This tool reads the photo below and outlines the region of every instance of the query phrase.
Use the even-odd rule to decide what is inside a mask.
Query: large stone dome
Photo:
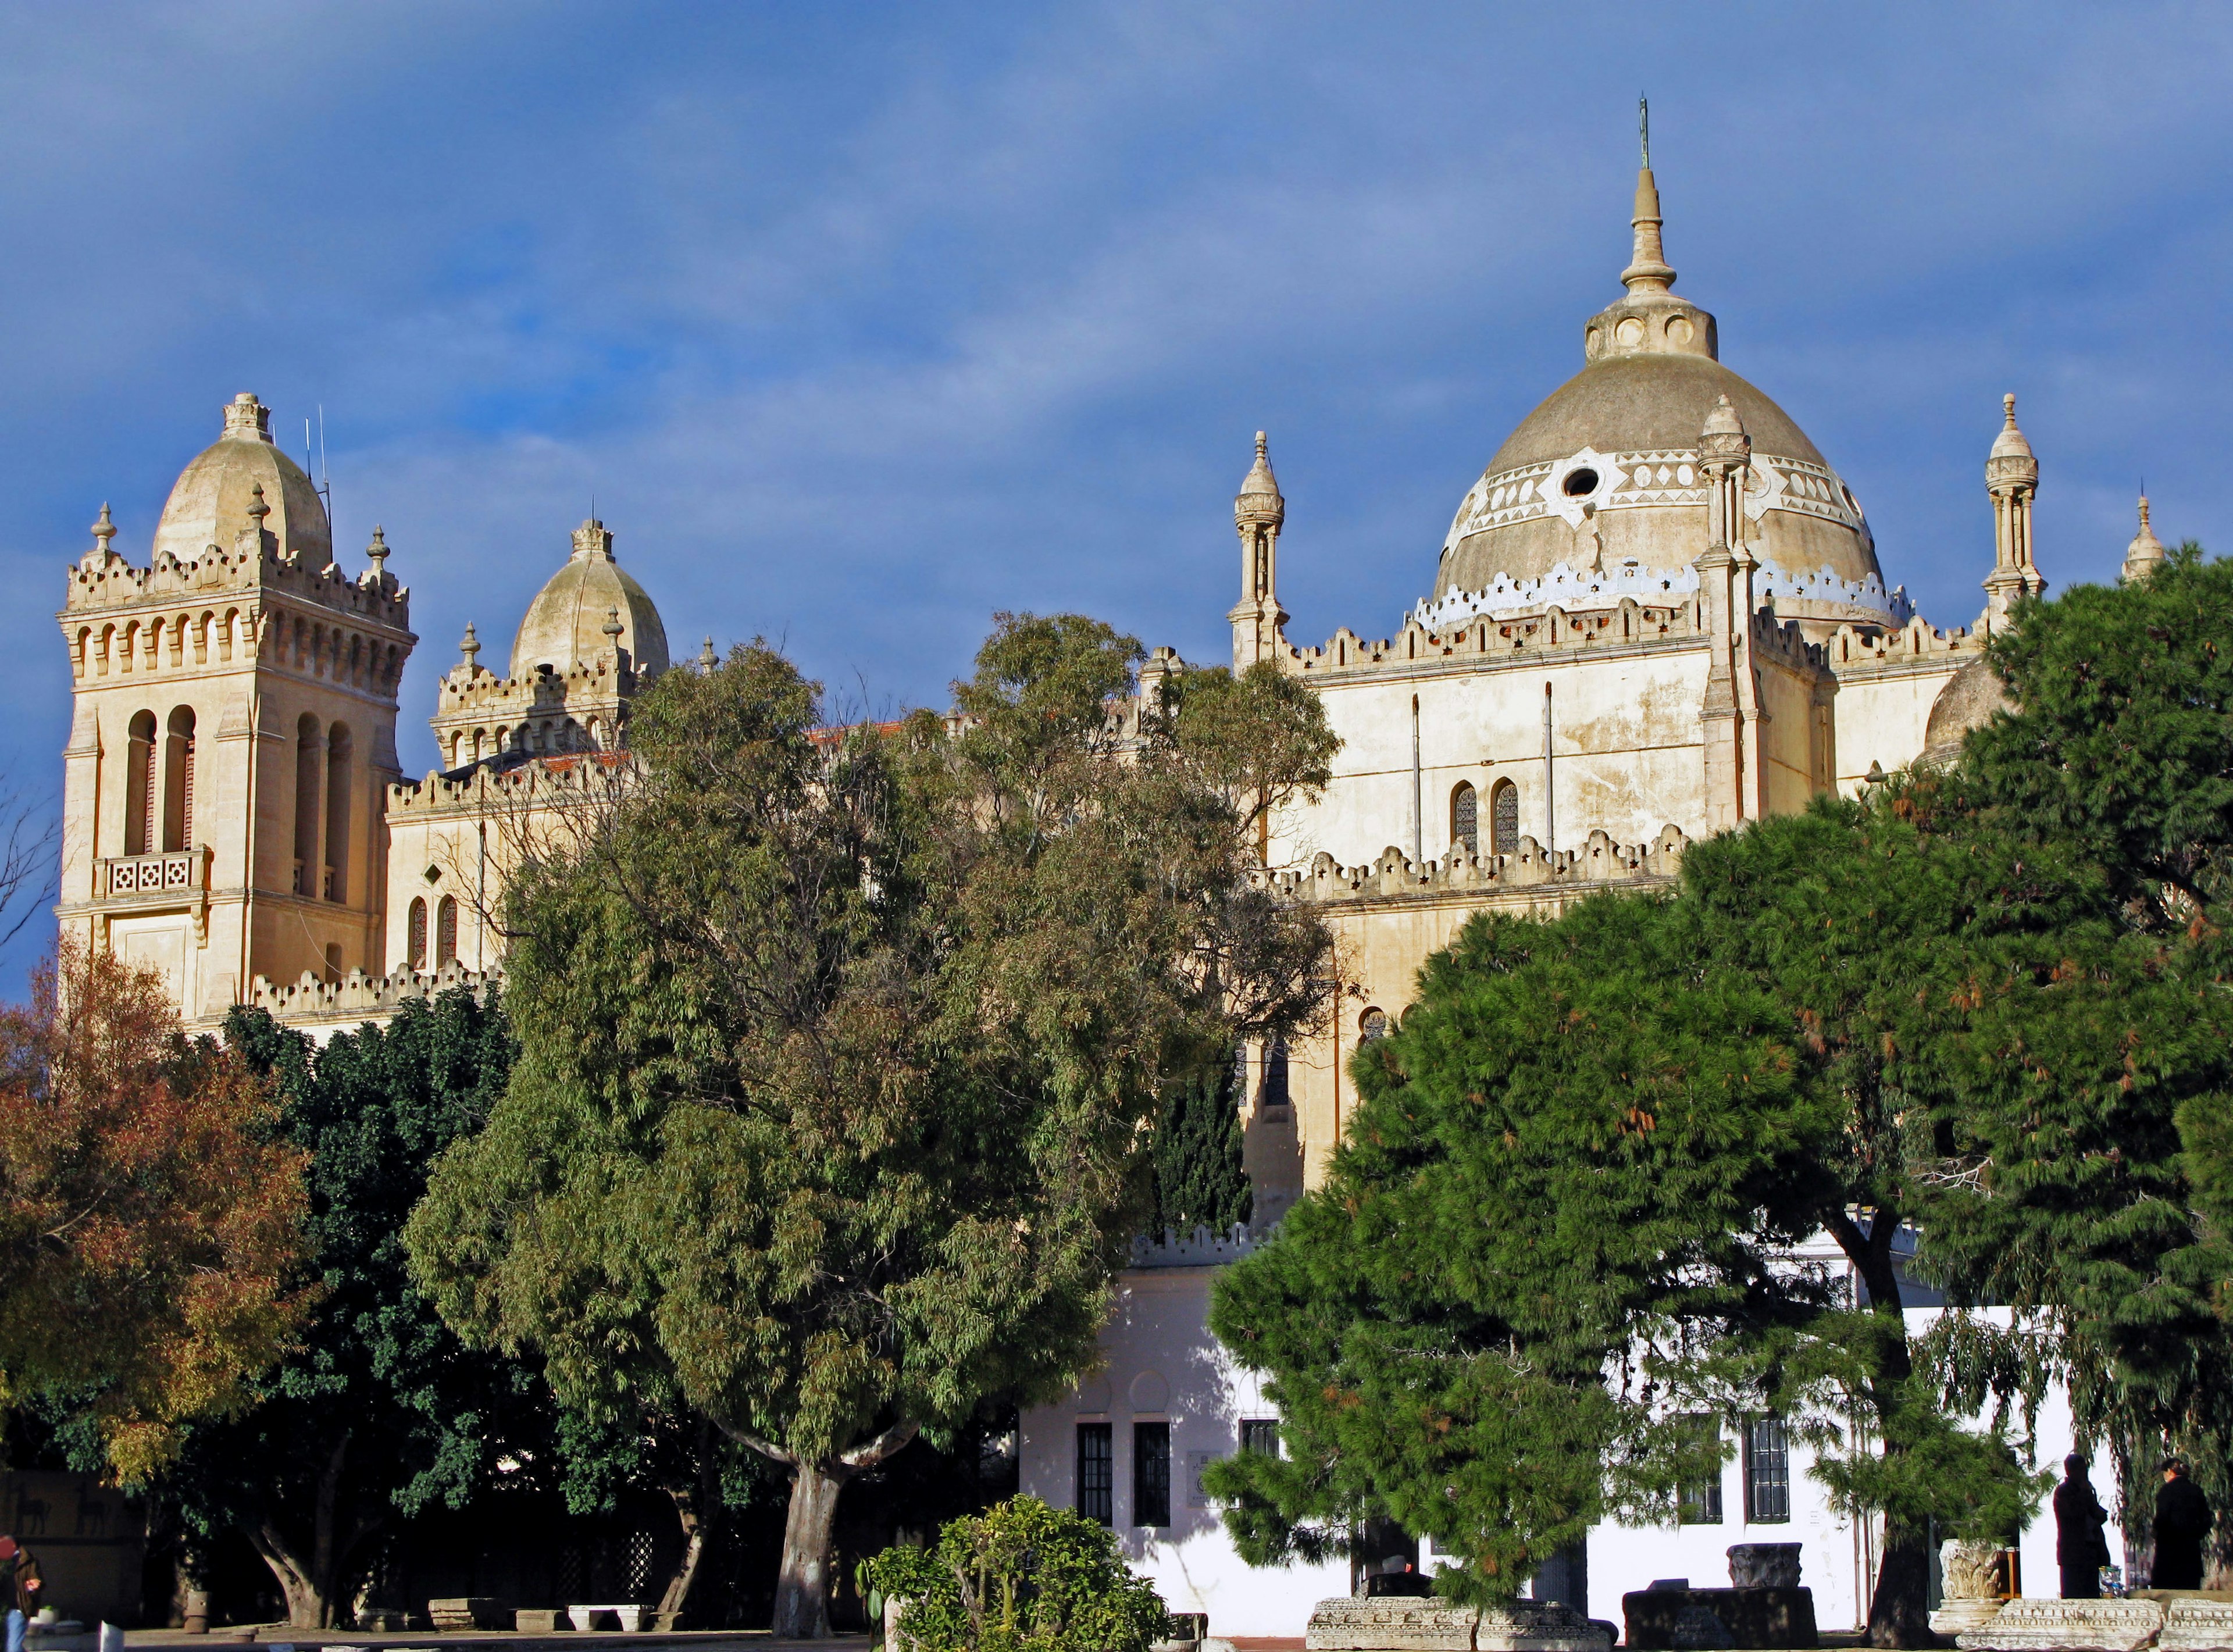
[[[262,525],[276,537],[280,553],[318,569],[332,562],[331,530],[325,508],[309,477],[270,439],[268,411],[252,393],[243,392],[224,408],[222,436],[186,465],[173,488],[156,529],[153,551],[184,561],[198,561],[212,543],[231,550],[241,530],[251,525],[255,489],[260,485],[269,513]]]
[[[1426,622],[1442,625],[1474,614],[1606,605],[1630,595],[1640,602],[1676,600],[1697,588],[1693,564],[1708,547],[1709,493],[1698,465],[1701,430],[1720,400],[1726,396],[1750,440],[1745,536],[1761,565],[1754,589],[1783,615],[1826,626],[1844,621],[1881,625],[1904,617],[1904,598],[1885,594],[1870,530],[1853,494],[1792,419],[1774,401],[1720,362],[1715,318],[1670,290],[1675,272],[1663,262],[1657,189],[1647,166],[1638,181],[1635,258],[1623,277],[1629,295],[1586,324],[1584,369],[1546,399],[1505,440],[1460,506],[1442,551],[1433,597],[1420,606]]]
[[[592,517],[574,532],[572,555],[531,602],[517,634],[509,673],[513,679],[527,677],[543,665],[562,673],[577,664],[592,664],[617,647],[628,654],[635,673],[649,675],[665,670],[669,663],[667,643],[661,616],[648,595],[613,558],[611,533]],[[606,627],[617,623],[617,635],[608,632]]]

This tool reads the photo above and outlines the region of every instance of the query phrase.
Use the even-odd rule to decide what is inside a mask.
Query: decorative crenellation
[[[339,981],[326,981],[308,971],[293,985],[281,985],[261,975],[253,978],[246,1001],[250,1006],[264,1009],[279,1020],[294,1024],[330,1019],[356,1021],[387,1019],[408,1000],[430,998],[452,989],[465,989],[481,998],[503,978],[500,967],[477,972],[452,961],[433,972],[400,971],[377,978],[355,969]]]
[[[612,787],[626,786],[631,760],[624,751],[600,751],[526,758],[505,767],[487,762],[459,771],[429,772],[421,781],[393,783],[387,790],[387,810],[391,821],[399,823],[413,814],[504,816],[525,809],[573,806],[605,797]]]
[[[142,569],[111,549],[114,530],[106,509],[94,530],[97,545],[72,568],[62,619],[75,680],[255,663],[333,680],[392,699],[415,637],[409,632],[409,591],[385,571],[386,544],[379,543],[373,569],[352,580],[335,563],[316,570],[279,554],[273,536],[255,524],[243,530],[233,551],[212,544],[202,557],[188,561],[160,551]]]
[[[1439,599],[1420,599],[1406,621],[1433,630],[1445,629],[1476,617],[1495,620],[1516,618],[1554,606],[1571,613],[1630,598],[1644,603],[1677,604],[1696,594],[1700,579],[1693,566],[1670,571],[1645,569],[1639,562],[1629,559],[1605,571],[1576,570],[1562,561],[1540,580],[1517,580],[1502,573],[1488,586],[1475,591],[1450,593]]]
[[[1320,850],[1305,868],[1266,868],[1252,875],[1252,882],[1284,899],[1324,903],[1442,897],[1461,893],[1475,896],[1501,889],[1541,891],[1617,882],[1664,881],[1675,876],[1689,839],[1670,823],[1647,845],[1620,845],[1601,829],[1592,830],[1580,849],[1546,852],[1532,836],[1523,836],[1512,854],[1477,854],[1456,845],[1446,859],[1417,863],[1390,845],[1373,863],[1344,868],[1329,853]]]
[[[1394,638],[1369,642],[1344,627],[1320,647],[1288,647],[1285,664],[1290,672],[1311,673],[1373,668],[1402,668],[1443,659],[1468,656],[1508,657],[1515,654],[1695,641],[1700,634],[1695,599],[1670,603],[1642,603],[1624,596],[1616,605],[1603,612],[1572,613],[1554,605],[1538,614],[1501,620],[1482,616],[1453,629],[1432,630],[1415,614]]]
[[[511,753],[535,755],[615,748],[623,745],[627,702],[649,683],[649,673],[631,671],[617,655],[590,663],[577,663],[563,672],[544,668],[525,678],[500,678],[477,664],[478,643],[470,641],[465,659],[440,680],[432,725],[439,745],[452,770]]]
[[[1259,1241],[1246,1224],[1236,1224],[1227,1232],[1220,1232],[1201,1225],[1183,1235],[1166,1226],[1159,1236],[1139,1234],[1132,1239],[1127,1266],[1136,1269],[1162,1269],[1217,1266],[1236,1261],[1253,1252]]]
[[[1913,613],[1900,627],[1886,631],[1841,623],[1820,647],[1828,667],[1839,677],[1877,672],[1897,672],[1956,667],[1982,654],[1986,638],[1959,627],[1948,631],[1936,628]]]

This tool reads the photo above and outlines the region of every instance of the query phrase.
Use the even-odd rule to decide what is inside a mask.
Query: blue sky
[[[0,611],[10,686],[0,769],[16,787],[53,792],[68,723],[68,672],[51,613],[103,498],[140,560],[170,484],[239,388],[260,393],[290,447],[322,403],[343,565],[382,523],[422,641],[404,686],[399,742],[407,771],[432,766],[424,719],[468,618],[498,654],[594,496],[622,560],[660,601],[678,652],[765,634],[858,706],[941,701],[996,608],[1084,608],[1197,660],[1220,659],[1237,570],[1228,504],[1263,426],[1290,506],[1280,581],[1294,638],[1387,634],[1428,586],[1452,510],[1507,431],[1579,365],[1581,322],[1620,290],[1638,91],[1646,89],[1678,289],[1719,315],[1723,360],[1785,405],[1864,500],[1885,568],[1942,627],[1970,621],[1991,550],[1981,468],[2008,388],[2043,465],[2037,560],[2055,584],[2113,576],[2144,474],[2164,538],[2226,543],[2230,11],[2216,6],[1546,7],[1271,4],[329,4],[16,6],[0,16],[0,567],[18,599]]]

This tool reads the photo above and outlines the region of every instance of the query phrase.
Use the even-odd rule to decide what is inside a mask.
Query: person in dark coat
[[[2155,1552],[2150,1584],[2156,1589],[2200,1589],[2203,1585],[2203,1545],[2213,1522],[2213,1513],[2203,1494],[2190,1479],[2186,1463],[2175,1458],[2165,1464],[2155,1506],[2154,1523]]]
[[[2074,1452],[2065,1459],[2066,1477],[2054,1492],[2053,1504],[2056,1525],[2056,1555],[2060,1574],[2060,1596],[2067,1600],[2099,1598],[2100,1569],[2110,1562],[2110,1554],[2104,1534],[2106,1513],[2089,1480],[2087,1459]]]

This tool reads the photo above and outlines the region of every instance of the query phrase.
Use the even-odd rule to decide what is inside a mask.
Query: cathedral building
[[[2032,536],[2040,469],[2007,397],[1983,465],[1994,548],[1976,616],[1935,627],[1885,576],[1854,490],[1779,405],[1722,362],[1715,317],[1675,291],[1649,162],[1638,178],[1622,296],[1583,323],[1580,370],[1518,424],[1459,502],[1427,589],[1391,638],[1340,629],[1316,647],[1290,641],[1277,578],[1286,504],[1262,435],[1234,508],[1241,550],[1231,664],[1272,667],[1313,686],[1341,743],[1331,784],[1272,823],[1260,876],[1287,898],[1318,903],[1338,934],[1341,997],[1325,1037],[1247,1051],[1239,1105],[1260,1233],[1321,1178],[1352,1102],[1344,1063],[1403,1014],[1421,965],[1477,910],[1550,913],[1587,892],[1663,884],[1692,841],[1944,755],[2000,701],[1982,650],[2020,598],[2043,589]],[[499,970],[501,938],[490,923],[508,870],[542,837],[594,813],[619,784],[634,699],[672,662],[660,613],[594,519],[527,608],[500,676],[469,624],[429,719],[442,767],[414,783],[400,771],[396,688],[417,636],[377,530],[358,575],[342,571],[316,488],[270,439],[268,410],[244,393],[169,494],[144,567],[119,554],[105,506],[59,614],[73,675],[59,917],[64,933],[161,970],[191,1025],[210,1027],[235,1003],[259,1004],[316,1033],[386,1017],[403,1000]],[[1103,1344],[1105,1364],[1063,1401],[1027,1413],[1019,1435],[1024,1488],[1110,1521],[1176,1610],[1208,1611],[1222,1633],[1298,1633],[1311,1600],[1347,1580],[1247,1573],[1198,1491],[1199,1468],[1270,1421],[1259,1395],[1203,1327],[1208,1278],[1254,1240],[1247,1232],[1139,1242]],[[1779,1501],[1700,1536],[1623,1534],[1623,1565],[1592,1571],[1586,1590],[1600,1611],[1657,1572],[1715,1577],[1728,1538],[1803,1541],[1826,1626],[1865,1598],[1868,1532],[1833,1517],[1796,1463],[1775,1460]],[[2142,577],[2164,557],[2144,501],[2126,577]],[[1188,668],[1166,648],[1144,679]]]

